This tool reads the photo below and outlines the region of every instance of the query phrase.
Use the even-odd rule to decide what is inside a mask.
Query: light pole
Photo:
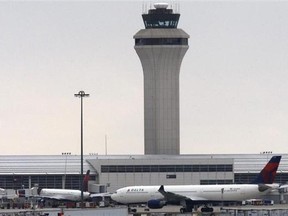
[[[81,208],[83,208],[83,98],[85,97],[89,97],[89,94],[85,94],[85,92],[80,90],[78,94],[74,94],[75,97],[80,97],[81,101],[81,175],[80,173],[82,183],[81,186]]]

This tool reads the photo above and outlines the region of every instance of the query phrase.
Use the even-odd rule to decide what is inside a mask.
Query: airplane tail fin
[[[88,189],[88,183],[90,179],[90,170],[87,170],[87,171],[83,179],[83,191],[86,191],[87,193]]]
[[[261,171],[253,182],[250,183],[255,184],[270,184],[274,183],[274,181],[276,174],[281,158],[281,156],[273,156],[263,169]]]

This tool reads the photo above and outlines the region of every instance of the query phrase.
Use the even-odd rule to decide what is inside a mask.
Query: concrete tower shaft
[[[189,35],[182,30],[176,28],[180,14],[173,14],[171,9],[160,7],[155,9],[149,10],[149,14],[142,14],[146,29],[143,29],[134,35],[135,43],[135,49],[140,59],[142,65],[144,77],[144,114],[145,154],[163,154],[176,155],[180,153],[180,140],[179,117],[179,77],[181,62],[188,48],[188,41]]]

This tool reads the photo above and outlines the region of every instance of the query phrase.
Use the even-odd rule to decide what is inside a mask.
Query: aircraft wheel
[[[201,208],[201,212],[212,212],[215,210],[213,208],[207,207],[203,207],[205,208]]]
[[[137,209],[131,209],[133,208],[129,209],[128,208],[128,212],[132,213],[136,213],[137,211]]]
[[[185,213],[186,211],[186,209],[184,208],[180,208],[180,213]]]

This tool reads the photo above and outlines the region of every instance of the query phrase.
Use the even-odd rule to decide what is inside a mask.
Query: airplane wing
[[[164,190],[164,186],[162,185],[161,185],[158,191],[163,195],[166,201],[171,203],[175,203],[187,200],[196,201],[205,201],[207,200],[202,197],[190,196],[188,196],[183,193],[184,194],[178,193],[168,192]]]
[[[110,196],[114,193],[110,193],[108,192],[106,193],[100,193],[90,194],[90,198],[105,197],[112,197]]]
[[[288,184],[283,184],[285,185],[281,185],[279,188],[279,192],[282,193],[288,193]]]

